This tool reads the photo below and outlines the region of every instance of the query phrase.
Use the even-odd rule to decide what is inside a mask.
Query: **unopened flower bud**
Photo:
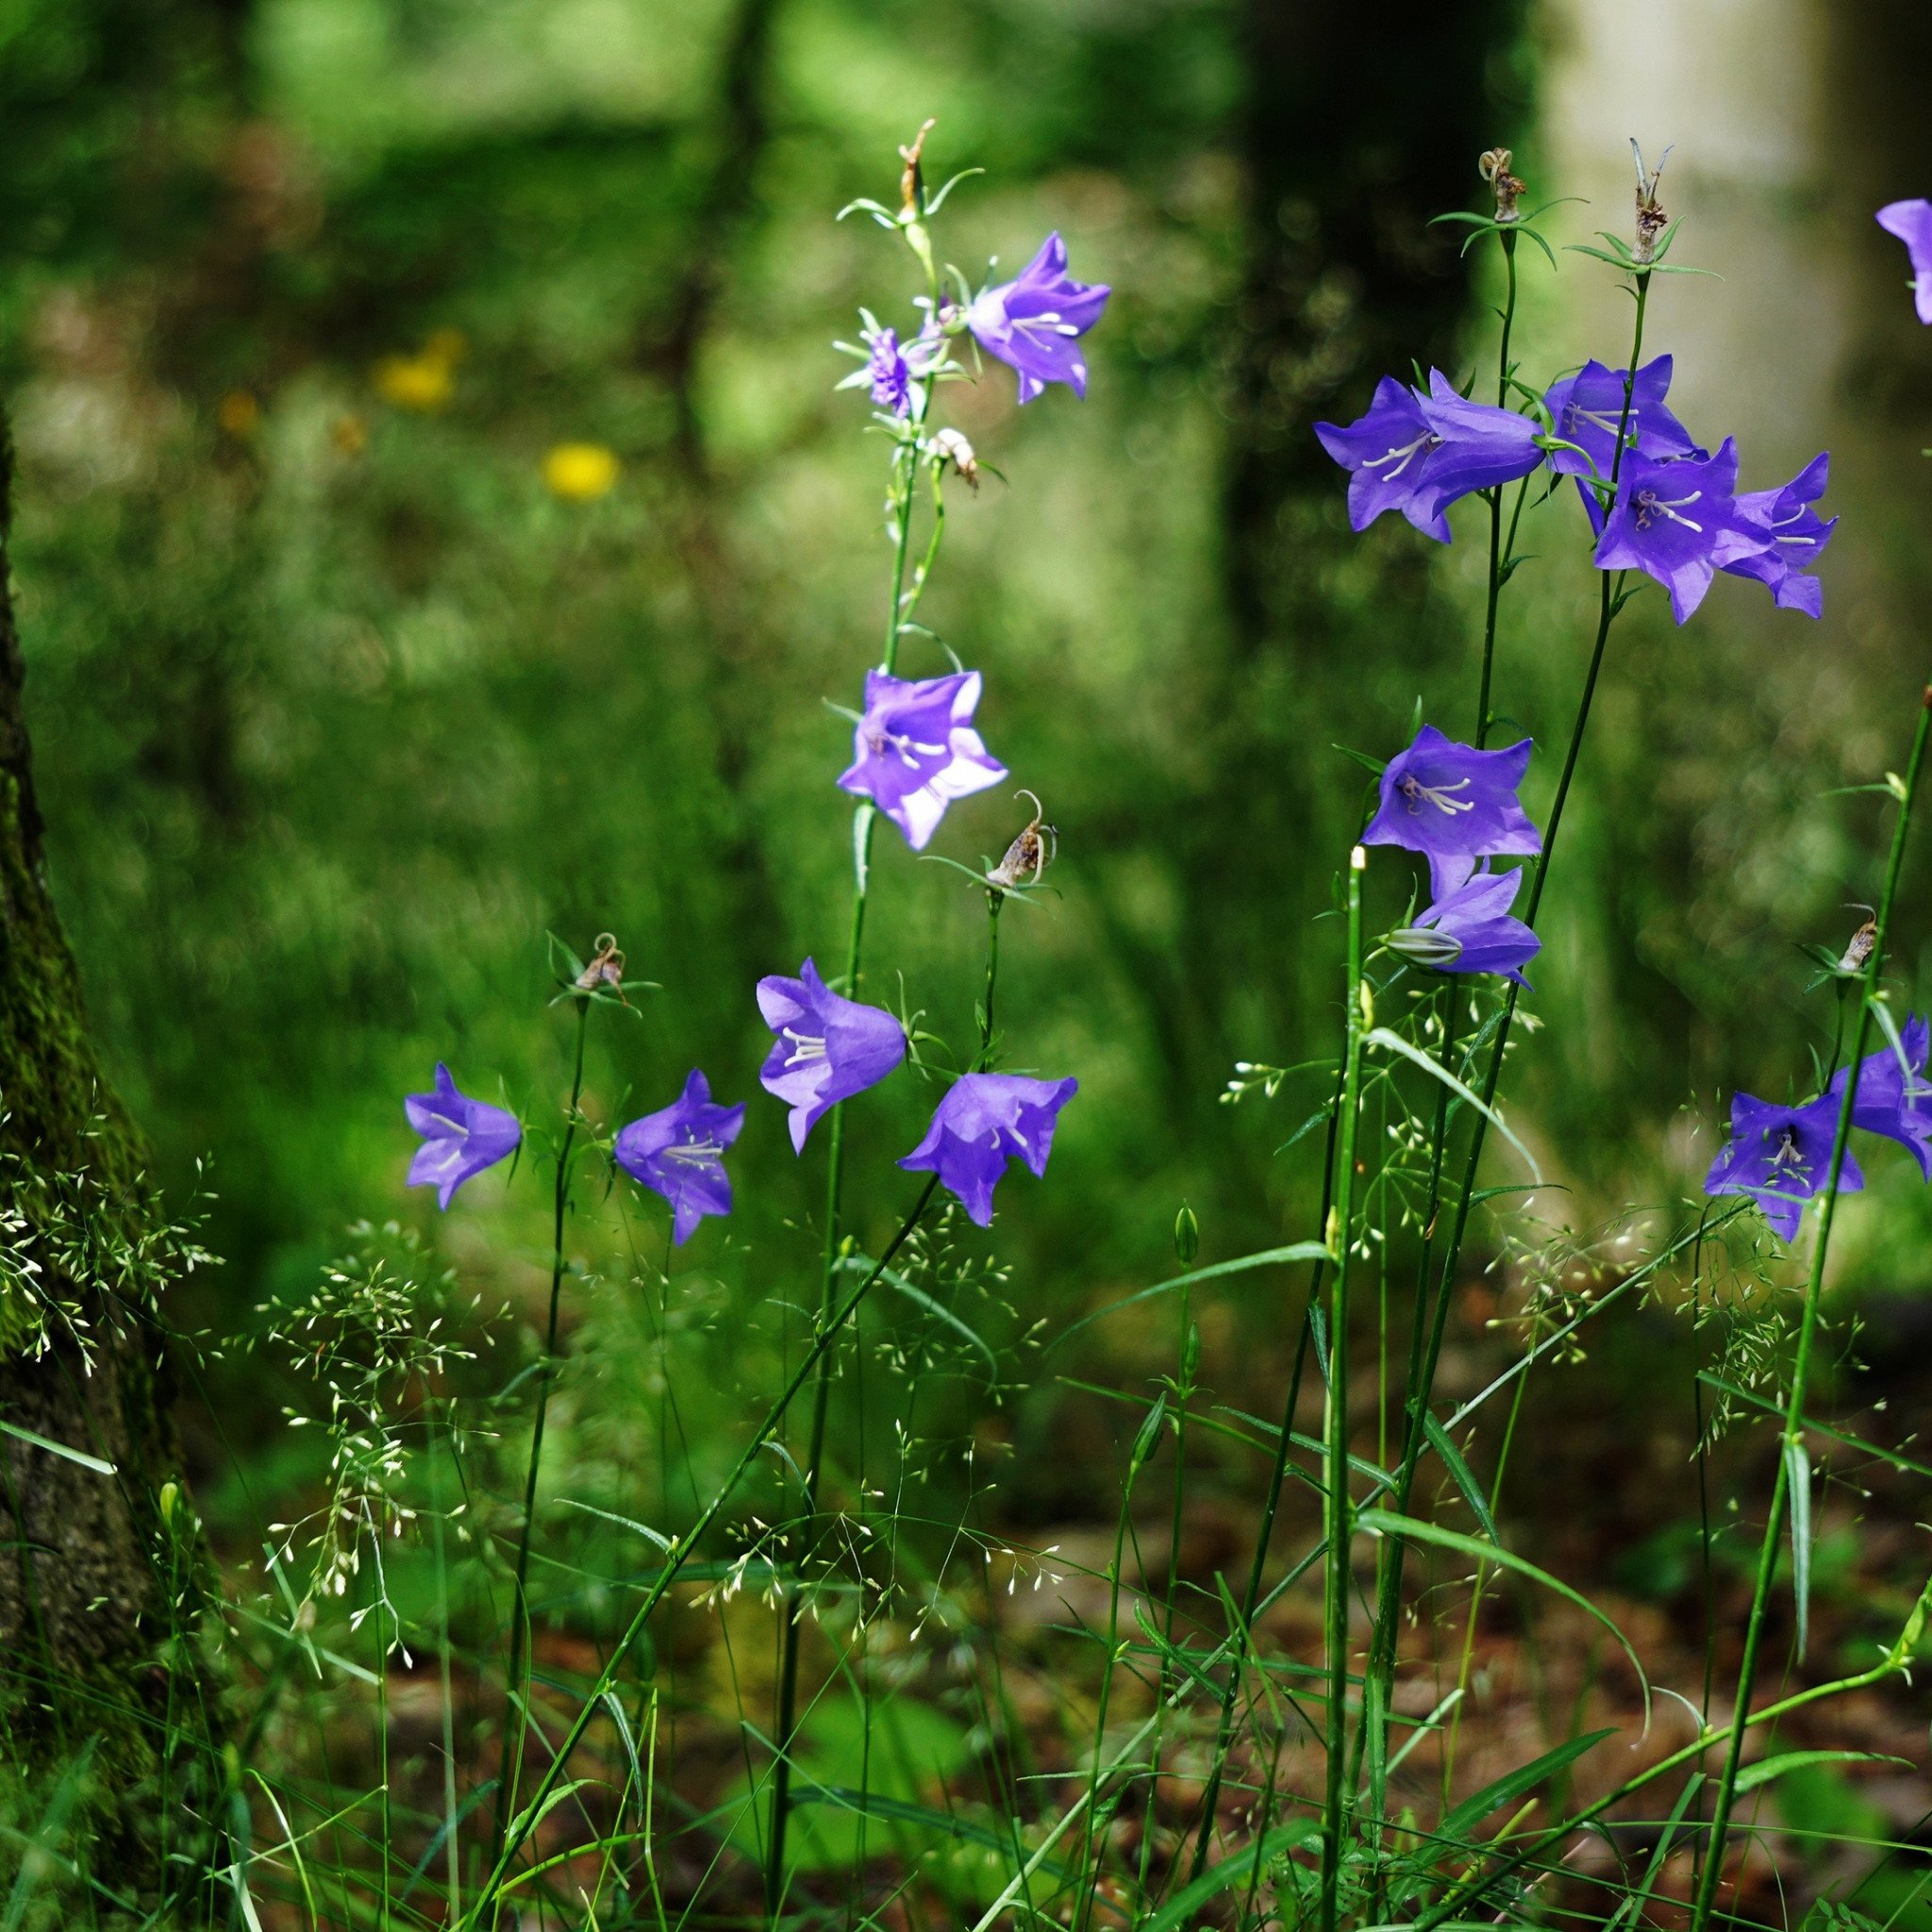
[[[1495,205],[1495,220],[1499,223],[1510,223],[1521,219],[1516,202],[1526,185],[1511,173],[1512,155],[1510,149],[1498,147],[1485,152],[1478,159],[1478,169],[1482,178],[1492,187]]]
[[[1385,936],[1384,943],[1391,951],[1418,963],[1441,969],[1448,967],[1460,958],[1463,948],[1461,940],[1436,927],[1407,926],[1393,930]]]
[[[1647,171],[1637,142],[1633,137],[1631,143],[1636,168],[1636,223],[1633,257],[1638,265],[1649,265],[1653,260],[1657,243],[1668,225],[1669,218],[1657,199],[1657,190],[1671,149],[1667,148],[1656,170]]]
[[[1032,800],[1036,813],[1027,826],[1011,841],[1000,864],[986,875],[989,885],[1000,890],[1009,890],[1022,884],[1038,884],[1047,865],[1057,858],[1058,841],[1057,827],[1042,823],[1043,810],[1036,795],[1025,790],[1017,794]]]
[[[1174,1247],[1178,1258],[1184,1266],[1191,1265],[1199,1253],[1199,1230],[1197,1218],[1191,1207],[1184,1204],[1176,1215],[1174,1231]]]
[[[978,464],[974,447],[965,436],[953,427],[942,427],[931,438],[931,445],[937,459],[942,464],[949,461],[971,489],[976,491],[979,480]]]

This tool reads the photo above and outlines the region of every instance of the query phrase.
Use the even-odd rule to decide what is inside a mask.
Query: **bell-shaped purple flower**
[[[1740,1091],[1732,1100],[1729,1141],[1708,1171],[1704,1190],[1707,1195],[1746,1194],[1755,1199],[1769,1224],[1788,1243],[1796,1238],[1803,1208],[1826,1183],[1841,1100],[1827,1092],[1799,1108],[1769,1103]],[[1840,1170],[1840,1192],[1853,1192],[1864,1188],[1863,1174],[1847,1148]]]
[[[970,1218],[982,1227],[991,1225],[993,1191],[1010,1158],[1019,1157],[1038,1178],[1044,1174],[1059,1111],[1078,1087],[1074,1077],[1052,1081],[999,1074],[968,1074],[958,1079],[937,1108],[924,1140],[897,1164],[906,1170],[932,1172],[962,1202]]]
[[[1317,423],[1315,432],[1329,455],[1351,474],[1348,502],[1352,528],[1362,531],[1387,509],[1398,509],[1420,531],[1446,543],[1451,539],[1445,507],[1467,493],[1526,476],[1544,461],[1537,423],[1516,412],[1464,399],[1440,372],[1432,370],[1426,393],[1386,376],[1378,383],[1369,412],[1346,426]]]
[[[1683,625],[1701,603],[1717,571],[1771,548],[1772,533],[1741,508],[1736,495],[1738,458],[1734,440],[1727,437],[1714,456],[1658,461],[1643,456],[1625,456],[1617,497],[1593,558],[1601,570],[1641,569],[1668,589],[1674,620]]]
[[[445,1064],[438,1062],[433,1091],[406,1096],[406,1115],[411,1127],[425,1140],[411,1160],[407,1179],[408,1186],[433,1185],[437,1188],[439,1207],[446,1211],[455,1193],[466,1181],[508,1157],[520,1144],[523,1129],[514,1115],[500,1108],[469,1098],[458,1090]]]
[[[900,1021],[887,1010],[845,998],[826,989],[811,958],[807,958],[797,978],[771,974],[758,981],[757,993],[760,1013],[777,1039],[760,1072],[761,1085],[791,1107],[790,1128],[795,1151],[800,1152],[811,1128],[832,1107],[881,1082],[900,1065],[907,1053],[907,1038]]]
[[[1815,619],[1822,615],[1823,586],[1809,572],[1829,541],[1838,519],[1824,520],[1809,507],[1822,495],[1827,484],[1829,454],[1821,454],[1782,489],[1742,494],[1737,500],[1740,513],[1771,534],[1771,547],[1720,565],[1727,572],[1761,580],[1772,591],[1777,608],[1799,610]]]
[[[1522,969],[1540,951],[1541,941],[1528,925],[1509,913],[1524,876],[1520,869],[1502,873],[1475,872],[1465,883],[1434,902],[1412,925],[1389,933],[1386,942],[1392,951],[1443,973],[1463,974],[1495,973],[1527,988]]]
[[[1055,381],[1066,383],[1077,396],[1085,396],[1088,369],[1077,341],[1099,321],[1111,291],[1107,285],[1082,285],[1068,276],[1066,249],[1058,232],[1048,235],[1035,258],[1013,281],[986,289],[966,308],[963,322],[983,349],[1016,371],[1018,401],[1024,406]]]
[[[1875,219],[1882,227],[1904,242],[1907,249],[1913,275],[1908,285],[1913,291],[1918,319],[1924,324],[1932,325],[1932,202],[1921,197],[1891,202],[1877,211]]]
[[[1898,1141],[1912,1153],[1928,1179],[1932,1179],[1932,1080],[1927,1080],[1928,1027],[1924,1018],[1911,1015],[1899,1034],[1905,1060],[1890,1043],[1862,1060],[1852,1117],[1854,1126]],[[1835,1106],[1841,1103],[1849,1070],[1840,1069],[1825,1093]]]
[[[869,798],[899,826],[914,852],[925,848],[950,803],[1005,780],[1008,770],[990,756],[971,722],[983,689],[980,673],[965,672],[924,680],[905,681],[874,668],[867,673],[864,713],[855,731],[854,762],[837,782],[846,791]]]
[[[1526,739],[1505,750],[1481,750],[1451,740],[1432,725],[1424,725],[1411,745],[1390,762],[1381,776],[1379,808],[1361,837],[1362,844],[1396,845],[1426,857],[1430,867],[1433,898],[1440,902],[1468,881],[1478,858],[1503,855],[1534,856],[1541,852],[1541,837],[1521,806],[1517,792],[1527,767],[1533,742]]]
[[[667,1108],[630,1123],[617,1135],[613,1151],[616,1163],[638,1181],[661,1195],[673,1208],[673,1242],[681,1246],[706,1216],[729,1214],[732,1207],[732,1188],[721,1157],[740,1134],[746,1109],[744,1105],[725,1106],[713,1103],[706,1074],[693,1068],[678,1099]]]
[[[1578,491],[1594,531],[1601,535],[1605,518],[1602,502],[1587,479],[1593,475],[1607,484],[1616,466],[1617,431],[1624,419],[1624,386],[1631,374],[1592,359],[1575,373],[1552,384],[1545,396],[1555,438],[1578,448],[1552,450],[1549,462],[1554,473],[1576,476]],[[1626,450],[1659,460],[1707,455],[1664,404],[1674,371],[1673,358],[1666,354],[1637,369],[1631,391],[1625,442]]]

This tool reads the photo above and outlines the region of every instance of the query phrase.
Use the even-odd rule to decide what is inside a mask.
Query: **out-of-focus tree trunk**
[[[7,569],[12,475],[11,443],[0,420],[0,1694],[7,1719],[0,1757],[0,1817],[17,1831],[37,1832],[64,1805],[73,1807],[53,1847],[117,1897],[150,1904],[192,1871],[208,1782],[210,1707],[197,1682],[200,1617],[198,1541],[177,1490],[162,1499],[180,1464],[169,1421],[166,1351],[147,1316],[176,1249],[144,1184],[142,1142],[104,1079],[87,1031],[77,972],[48,891],[23,702],[23,662]],[[0,1846],[0,1874],[18,1865],[17,1838]],[[92,1461],[35,1446],[29,1434]]]

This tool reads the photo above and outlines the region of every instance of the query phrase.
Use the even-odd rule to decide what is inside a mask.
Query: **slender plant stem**
[[[528,1460],[513,1591],[511,1641],[506,1683],[505,1724],[491,1850],[492,1859],[501,1854],[508,1822],[515,1811],[527,1719],[525,1682],[530,1640],[527,1582],[548,1407],[557,1366],[561,1286],[566,1270],[564,1240],[574,1150],[579,1120],[590,998],[579,994],[571,1093],[563,1140],[558,1152],[554,1197],[553,1268],[544,1354]]]
[[[1476,745],[1483,746],[1489,726],[1492,667],[1500,593],[1504,578],[1502,545],[1503,525],[1503,486],[1499,484],[1488,491],[1491,516],[1488,595],[1478,699]],[[1502,318],[1498,361],[1497,406],[1507,408],[1510,376],[1509,349],[1517,296],[1516,235],[1505,230],[1499,236],[1506,265],[1507,291]]]
[[[495,1858],[465,1924],[474,1927],[499,1894],[509,1868],[565,1774],[569,1760],[598,1714],[627,1657],[657,1608],[736,1493],[745,1475],[776,1436],[794,1400],[813,1376],[823,1357],[833,1349],[841,1333],[922,1221],[939,1186],[939,1176],[930,1177],[894,1236],[859,1283],[837,1307],[764,1416],[743,1452],[688,1532],[677,1541],[613,1648],[525,1804],[509,1824],[504,1846]]]
[[[1324,1622],[1328,1671],[1327,1755],[1321,1904],[1321,1932],[1334,1932],[1338,1923],[1347,1777],[1348,1612],[1352,1580],[1349,1561],[1352,1525],[1348,1463],[1348,1304],[1357,1136],[1360,1099],[1362,1042],[1373,1023],[1368,989],[1362,974],[1362,881],[1367,853],[1359,844],[1351,851],[1347,883],[1347,1039],[1333,1203],[1324,1233],[1332,1257],[1329,1357],[1324,1422],[1325,1526]]]
[[[1475,1191],[1475,1181],[1521,990],[1510,984],[1491,1045],[1480,1097],[1484,1105],[1474,1121],[1419,1374],[1409,1387],[1403,1457],[1390,1507],[1406,1514],[1425,1438],[1424,1421],[1446,1329],[1447,1316]],[[1524,917],[1533,928],[1547,883],[1558,834],[1589,723],[1610,629],[1621,608],[1623,577],[1600,572],[1599,614],[1588,669]],[[1400,1537],[1386,1541],[1369,1670],[1381,1690],[1375,1708],[1386,1713],[1389,1707],[1406,1545]],[[1636,315],[1609,483],[1613,494],[1626,444],[1634,393],[1635,372],[1641,358],[1650,278],[1648,270],[1635,274]]]
[[[1822,1199],[1820,1224],[1809,1270],[1772,1499],[1765,1524],[1733,1707],[1740,1719],[1748,1714],[1770,1598],[1772,1593],[1793,1462],[1804,1471],[1803,1417],[1818,1325],[1827,1257],[1840,1191],[1841,1174],[1893,908],[1900,881],[1912,810],[1932,723],[1932,685],[1924,691],[1902,790],[1872,948],[1864,968],[1850,1058]],[[1692,1910],[1691,1932],[1707,1932],[1719,1886],[1741,1755],[1742,1723],[1736,1724],[1717,1785],[1705,1863]]]

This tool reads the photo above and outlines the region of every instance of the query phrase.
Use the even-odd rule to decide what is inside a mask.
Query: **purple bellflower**
[[[993,1191],[1012,1156],[1022,1159],[1037,1178],[1044,1175],[1059,1111],[1078,1087],[1074,1077],[1047,1081],[1015,1075],[976,1073],[960,1076],[939,1104],[924,1140],[897,1164],[905,1170],[932,1172],[962,1202],[971,1220],[982,1226],[991,1225]]]
[[[986,352],[1016,371],[1018,402],[1023,405],[1040,395],[1050,382],[1063,382],[1084,399],[1088,369],[1077,341],[1100,320],[1110,292],[1109,286],[1079,284],[1068,275],[1066,248],[1058,231],[1048,236],[1033,259],[1013,281],[986,289],[964,310],[964,325]]]
[[[1642,456],[1625,457],[1615,504],[1600,538],[1594,559],[1599,570],[1641,569],[1668,590],[1675,622],[1684,624],[1705,597],[1717,570],[1771,549],[1773,533],[1741,508],[1736,495],[1738,458],[1734,440],[1727,438],[1713,457],[1657,460]]]
[[[1618,429],[1624,419],[1625,382],[1631,379],[1628,370],[1614,371],[1593,358],[1574,375],[1553,383],[1545,396],[1555,437],[1578,448],[1552,450],[1549,460],[1554,473],[1576,476],[1578,491],[1593,530],[1600,536],[1604,523],[1602,501],[1588,480],[1592,475],[1607,484],[1615,468]],[[1667,354],[1638,369],[1631,388],[1625,449],[1657,459],[1707,456],[1663,403],[1674,374],[1674,359]]]
[[[1360,838],[1363,844],[1396,845],[1426,857],[1430,867],[1433,898],[1441,903],[1470,879],[1477,858],[1502,855],[1535,856],[1541,851],[1541,837],[1524,810],[1516,794],[1529,759],[1533,742],[1526,739],[1505,750],[1481,750],[1451,740],[1432,725],[1424,725],[1411,745],[1391,761],[1381,775],[1379,808]]]
[[[1809,507],[1822,495],[1827,484],[1829,454],[1822,454],[1779,490],[1745,493],[1737,499],[1740,513],[1771,534],[1772,547],[1720,565],[1728,573],[1756,578],[1771,590],[1777,608],[1799,610],[1815,619],[1822,615],[1823,585],[1809,572],[1828,542],[1838,519],[1824,520]]]
[[[990,756],[971,722],[983,688],[980,673],[965,672],[924,680],[903,680],[875,668],[867,673],[864,713],[855,731],[854,762],[837,782],[844,791],[870,799],[899,826],[914,852],[925,848],[950,803],[1005,780],[1008,770]]]
[[[869,310],[860,310],[862,350],[841,342],[838,345],[853,355],[863,355],[863,365],[837,385],[840,390],[864,385],[876,408],[901,419],[908,415],[913,405],[913,384],[924,380],[945,358],[943,336],[930,316],[914,340],[903,343],[894,328],[879,325]]]
[[[411,1160],[407,1179],[408,1186],[433,1185],[437,1188],[439,1207],[446,1211],[454,1195],[465,1182],[508,1157],[520,1144],[523,1130],[515,1116],[503,1108],[467,1097],[458,1090],[445,1065],[438,1062],[434,1091],[406,1097],[406,1115],[411,1127],[425,1140]]]
[[[1350,425],[1316,424],[1315,432],[1329,456],[1351,473],[1348,502],[1352,529],[1362,531],[1387,509],[1398,508],[1416,529],[1444,543],[1451,539],[1445,507],[1469,492],[1527,476],[1545,460],[1536,422],[1517,412],[1463,399],[1440,372],[1431,371],[1429,391],[1409,389],[1391,376],[1379,381],[1369,411]]]
[[[1437,900],[1411,925],[1390,933],[1386,941],[1391,950],[1445,974],[1496,973],[1525,987],[1529,985],[1521,969],[1540,951],[1541,941],[1528,925],[1509,913],[1524,875],[1519,869],[1496,874],[1478,870],[1462,885]]]
[[[630,1123],[617,1135],[613,1152],[618,1166],[672,1204],[674,1244],[685,1242],[705,1216],[729,1214],[733,1191],[721,1157],[740,1134],[746,1109],[744,1105],[725,1106],[713,1103],[706,1074],[693,1069],[678,1099],[669,1107]]]
[[[807,958],[797,978],[771,974],[759,980],[757,992],[760,1013],[777,1039],[759,1074],[764,1088],[791,1107],[790,1128],[795,1152],[801,1152],[811,1127],[832,1107],[881,1082],[902,1063],[908,1048],[903,1024],[890,1011],[845,998],[826,989],[811,958]]]
[[[1804,1205],[1826,1183],[1840,1102],[1828,1091],[1800,1108],[1771,1104],[1740,1091],[1733,1096],[1728,1143],[1710,1167],[1703,1189],[1707,1195],[1746,1194],[1756,1200],[1767,1222],[1789,1243],[1796,1238]],[[1852,1192],[1863,1189],[1863,1174],[1847,1148],[1840,1174],[1840,1191]]]
[[[1924,1018],[1911,1015],[1900,1035],[1905,1062],[1890,1043],[1862,1060],[1852,1117],[1854,1126],[1898,1141],[1913,1154],[1925,1176],[1932,1180],[1932,1081],[1927,1080],[1928,1027]],[[1825,1093],[1835,1108],[1841,1105],[1848,1071],[1840,1068]]]
[[[1916,197],[1893,202],[1878,210],[1875,218],[1881,226],[1906,243],[1914,275],[1908,285],[1914,292],[1917,316],[1922,324],[1932,325],[1932,201]]]

